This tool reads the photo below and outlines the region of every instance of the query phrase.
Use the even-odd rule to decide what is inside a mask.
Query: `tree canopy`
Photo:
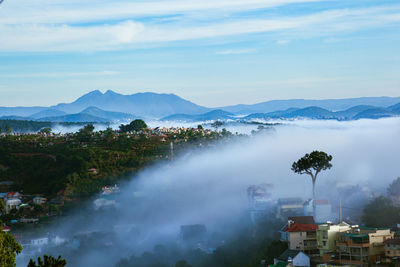
[[[390,184],[387,190],[388,191],[388,195],[391,196],[400,196],[400,177],[399,177]]]
[[[364,223],[365,221],[366,226],[375,227],[392,227],[394,228],[400,219],[400,208],[393,206],[392,201],[385,197],[379,196],[368,203],[364,208],[364,213],[362,219]]]
[[[16,256],[17,254],[21,253],[22,250],[22,246],[9,234],[0,230],[0,266],[2,267],[6,267],[16,266],[15,262]]]
[[[331,161],[333,157],[322,151],[314,151],[309,154],[307,154],[292,164],[292,171],[299,174],[307,174],[311,176],[313,184],[313,197],[315,200],[315,184],[317,176],[321,171],[329,169],[332,167]]]
[[[148,127],[146,123],[143,120],[139,119],[135,119],[137,120],[133,120],[131,123],[127,125],[121,124],[120,127],[119,126],[121,132],[125,132],[138,131],[146,129]]]
[[[39,256],[38,261],[37,265],[36,262],[31,259],[29,262],[28,267],[62,267],[66,266],[67,263],[66,260],[62,259],[61,256],[58,256],[58,258],[54,258],[54,257],[46,255],[44,255],[43,257],[43,261]]]

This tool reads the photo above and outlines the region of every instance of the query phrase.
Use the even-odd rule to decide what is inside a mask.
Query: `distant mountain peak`
[[[108,90],[103,94],[106,95],[120,95],[120,94],[115,92],[115,91],[108,89],[110,90]]]

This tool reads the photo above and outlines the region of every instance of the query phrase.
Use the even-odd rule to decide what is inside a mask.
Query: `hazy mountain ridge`
[[[68,113],[76,113],[91,106],[110,111],[127,113],[146,118],[159,118],[179,113],[192,114],[196,114],[206,112],[210,110],[210,108],[202,107],[173,94],[139,93],[128,95],[122,95],[109,90],[104,94],[99,91],[93,91],[84,95],[73,102],[68,104],[61,104],[51,107]]]
[[[0,118],[6,119],[50,121],[61,122],[82,122],[86,120],[93,122],[105,122],[128,121],[136,118],[187,121],[197,121],[238,119],[239,116],[246,119],[265,119],[284,118],[291,119],[298,118],[321,119],[336,119],[345,120],[365,118],[378,118],[400,115],[400,97],[371,97],[340,99],[314,100],[297,99],[285,100],[274,100],[251,105],[238,105],[219,108],[214,109],[197,105],[174,94],[140,93],[124,95],[109,90],[105,93],[95,90],[84,95],[70,103],[63,103],[49,107],[0,107]]]
[[[216,116],[212,117],[212,112],[197,115],[179,114],[163,118],[163,120],[194,121],[219,120],[225,120],[229,119],[238,120],[265,119],[265,120],[274,119],[318,119],[325,120],[329,119],[344,120],[371,119],[377,119],[387,117],[400,116],[400,112],[398,109],[399,104],[389,108],[385,108],[363,105],[352,107],[348,109],[334,112],[329,110],[314,106],[308,107],[302,109],[294,108],[266,113],[255,113],[242,117],[236,117],[230,112],[231,115],[225,117],[221,116]]]
[[[357,106],[363,105],[383,107],[388,107],[400,103],[400,97],[363,97],[359,98],[336,99],[316,100],[299,99],[281,100],[275,100],[263,102],[251,105],[242,105],[244,104],[223,107],[219,108],[232,113],[244,115],[254,113],[267,113],[279,110],[285,110],[291,108],[300,108],[298,109],[314,106],[322,108],[333,111],[339,111],[348,109]]]

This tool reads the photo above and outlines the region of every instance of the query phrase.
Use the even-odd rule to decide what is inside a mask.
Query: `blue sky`
[[[0,106],[37,105],[50,105],[60,102],[70,102],[83,94],[96,89],[103,91],[110,89],[125,94],[147,91],[163,93],[173,93],[199,104],[212,107],[241,103],[249,104],[275,99],[307,98],[312,99],[358,97],[363,96],[400,96],[400,2],[392,0],[341,0],[148,0],[144,1],[110,0],[18,0],[5,0],[0,6]]]

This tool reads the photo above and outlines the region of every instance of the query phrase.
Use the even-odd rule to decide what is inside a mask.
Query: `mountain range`
[[[140,93],[125,95],[109,90],[104,93],[96,90],[82,96],[70,103],[63,103],[48,107],[0,107],[0,119],[29,120],[60,122],[120,122],[129,121],[136,118],[187,121],[230,120],[247,119],[270,119],[283,118],[292,119],[297,118],[320,119],[333,119],[348,120],[366,118],[378,118],[396,116],[400,116],[400,97],[371,97],[340,99],[316,100],[293,99],[289,100],[275,100],[249,105],[240,105],[221,107],[215,109],[201,106],[184,99],[174,94]]]

